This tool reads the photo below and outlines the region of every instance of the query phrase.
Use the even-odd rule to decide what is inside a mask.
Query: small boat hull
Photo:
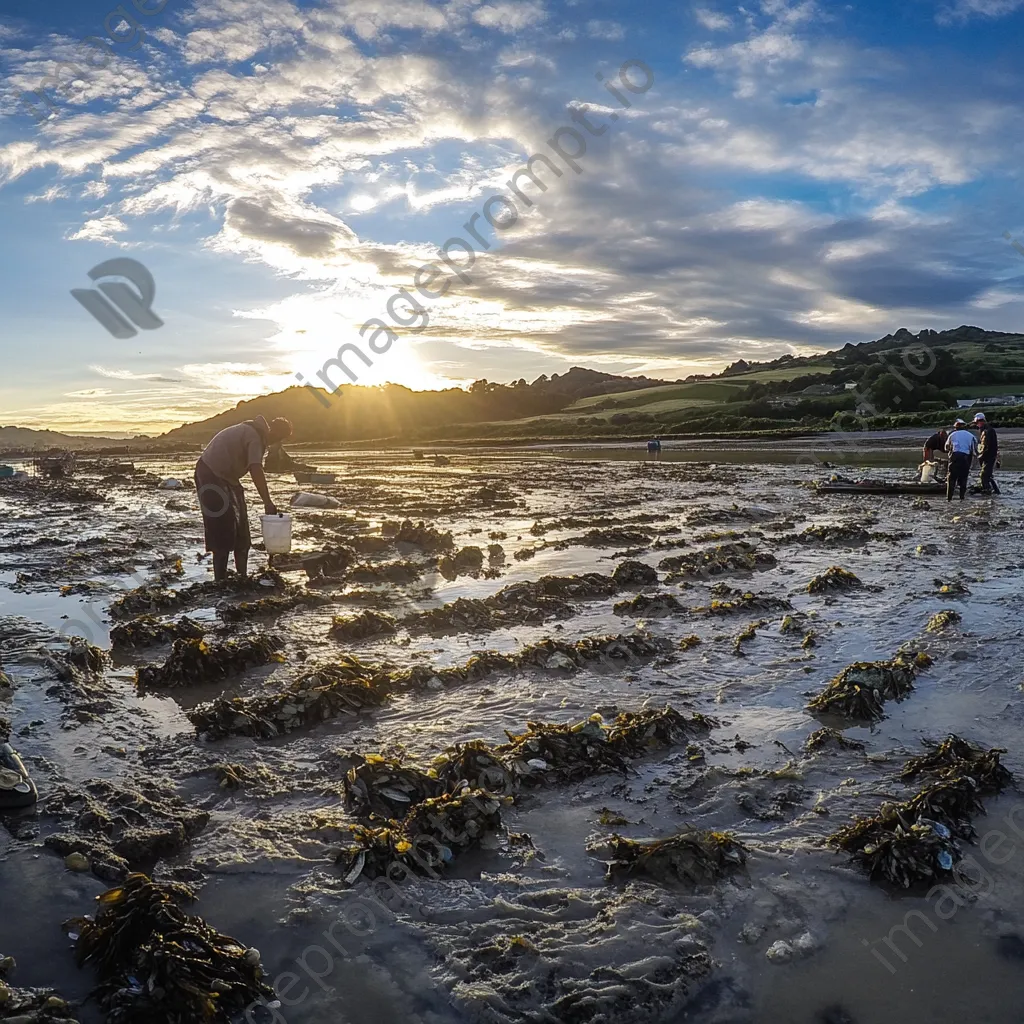
[[[825,483],[816,485],[818,493],[827,494],[835,494],[898,495],[902,494],[928,496],[937,496],[946,494],[945,483],[895,483],[891,484],[875,483],[858,484],[854,483]]]
[[[304,484],[332,484],[336,482],[337,478],[335,474],[326,473],[304,472],[295,472],[294,477],[297,483]]]

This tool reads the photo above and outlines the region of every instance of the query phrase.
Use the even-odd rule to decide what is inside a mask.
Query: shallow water
[[[197,912],[261,951],[269,970],[297,975],[279,1016],[290,1024],[406,1018],[424,1022],[552,1020],[548,973],[597,987],[613,973],[631,994],[617,1021],[728,1022],[1017,1021],[1024,982],[1012,936],[1024,936],[1024,805],[1014,792],[987,801],[988,816],[974,822],[980,836],[999,828],[1016,844],[1000,865],[970,847],[987,878],[946,922],[920,894],[892,893],[816,843],[853,817],[905,792],[895,775],[923,741],[955,732],[975,742],[1008,748],[1003,761],[1019,779],[1023,771],[1021,671],[1021,512],[1024,476],[1006,468],[999,500],[819,497],[808,485],[823,471],[759,451],[715,452],[713,466],[666,458],[654,465],[625,450],[451,452],[447,467],[403,453],[323,452],[301,456],[339,474],[340,510],[295,510],[297,547],[317,551],[326,540],[379,536],[382,522],[418,518],[472,546],[502,545],[506,559],[489,573],[447,579],[433,566],[414,584],[377,586],[387,611],[399,618],[462,598],[484,599],[513,583],[586,572],[612,573],[622,549],[586,540],[589,529],[616,526],[650,534],[630,557],[649,564],[719,542],[697,539],[718,531],[740,530],[779,560],[767,571],[660,585],[689,609],[709,604],[715,582],[790,601],[818,638],[812,650],[779,629],[783,611],[711,616],[691,612],[643,621],[615,614],[612,605],[637,591],[578,602],[571,618],[476,633],[414,633],[347,646],[327,635],[332,615],[357,613],[340,586],[335,603],[263,623],[286,639],[285,662],[206,685],[137,696],[130,669],[166,657],[167,647],[131,652],[107,672],[114,712],[75,722],[39,652],[74,634],[109,647],[108,603],[120,593],[165,572],[169,556],[183,559],[171,587],[209,578],[192,491],[164,492],[141,482],[103,485],[105,504],[44,503],[0,490],[0,627],[4,668],[16,683],[4,713],[42,792],[90,778],[165,778],[213,818],[189,849],[163,867],[191,865],[204,872]],[[498,743],[530,721],[564,722],[667,704],[716,716],[703,764],[690,762],[679,747],[651,753],[628,776],[596,775],[576,784],[531,790],[502,814],[509,830],[531,835],[539,856],[486,848],[460,858],[444,879],[407,882],[393,910],[343,889],[327,844],[310,838],[303,815],[336,808],[346,751],[390,751],[424,764],[451,743],[476,738]],[[694,633],[704,642],[667,659],[500,673],[461,686],[404,693],[359,720],[340,718],[269,741],[197,739],[185,711],[223,691],[244,694],[276,689],[305,666],[347,653],[393,665],[458,665],[483,648],[511,652],[548,637],[569,641],[642,628],[673,643]],[[16,984],[51,984],[75,998],[88,991],[58,922],[88,909],[104,882],[66,871],[60,858],[37,843],[54,825],[29,813],[0,832],[0,950],[19,959]],[[631,837],[666,836],[685,825],[732,830],[751,847],[746,872],[698,893],[641,880],[609,886],[584,842],[612,830],[597,820],[603,807],[628,821],[614,830]],[[852,661],[890,657],[906,642],[924,648],[936,659],[904,703],[888,704],[881,724],[845,726],[867,749],[802,757],[802,740],[821,724],[804,710],[807,697]],[[657,999],[655,954],[708,945],[717,966],[684,997]],[[779,769],[793,761],[806,797],[779,820],[760,821],[744,808],[772,797],[783,783],[737,769]],[[839,523],[905,536],[850,547],[795,543],[790,538],[810,525]],[[808,580],[832,564],[856,572],[866,587],[828,597],[806,593]],[[266,788],[222,791],[212,770],[219,761],[265,770]],[[819,945],[814,954],[782,966],[767,962],[767,947],[808,931]],[[48,537],[109,539],[108,551],[71,562],[67,546],[10,548]],[[495,942],[526,933],[541,952],[536,961],[484,955]],[[945,634],[925,633],[929,616],[946,607],[959,610],[963,621]],[[183,461],[137,461],[158,476],[191,476]],[[373,927],[340,927],[340,913],[370,906]],[[885,940],[914,910],[914,938],[896,931],[904,962]],[[964,582],[968,596],[939,595],[935,580]],[[401,549],[363,559],[371,564],[420,555]],[[512,496],[508,508],[479,493],[486,484]],[[767,619],[736,654],[736,637],[746,625]],[[212,600],[186,614],[215,624]],[[285,477],[270,477],[276,495],[297,490]],[[906,470],[873,468],[870,475],[906,476]],[[869,465],[911,460],[883,453]],[[115,571],[118,552],[133,572]]]

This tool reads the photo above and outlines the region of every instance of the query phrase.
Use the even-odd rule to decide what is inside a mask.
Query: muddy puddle
[[[272,568],[254,551],[250,578],[214,587],[192,489],[159,490],[162,478],[189,480],[191,465],[171,459],[87,465],[70,486],[0,485],[0,714],[41,795],[36,807],[4,814],[0,838],[0,953],[16,958],[7,986],[54,988],[83,1023],[109,1015],[61,922],[97,912],[96,897],[137,871],[196,891],[187,911],[261,956],[274,992],[212,1019],[321,1024],[328,1022],[691,1022],[701,1024],[1019,1021],[1024,983],[1024,767],[1021,650],[1024,476],[1004,470],[1001,499],[819,496],[810,485],[823,471],[795,463],[792,443],[776,462],[765,449],[743,458],[643,462],[618,452],[449,451],[443,459],[399,453],[302,453],[340,481],[320,488],[338,507],[294,509],[295,552]],[[914,776],[906,766],[952,733],[967,742],[941,749],[972,752]],[[269,478],[278,497],[298,490],[285,476]],[[1013,775],[979,774],[993,757]]]

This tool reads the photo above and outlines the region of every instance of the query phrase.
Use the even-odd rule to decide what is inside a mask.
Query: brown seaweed
[[[233,734],[269,738],[343,714],[354,716],[369,708],[380,707],[391,691],[391,683],[387,676],[351,657],[344,657],[335,662],[304,674],[283,690],[275,693],[250,697],[223,697],[199,705],[187,715],[199,733],[216,740]]]
[[[1012,780],[1012,774],[1000,763],[1000,755],[1007,752],[1002,748],[986,749],[971,743],[951,733],[926,754],[911,759],[904,768],[900,778],[911,779],[925,773],[941,779],[949,779],[965,775],[975,780],[981,794],[995,794],[1001,792]]]
[[[730,833],[709,831],[687,830],[665,839],[632,840],[616,834],[589,844],[586,851],[607,861],[607,877],[609,881],[621,875],[642,874],[661,882],[681,882],[689,886],[710,885],[742,867],[746,861],[746,847]]]
[[[368,609],[353,617],[334,617],[330,631],[331,635],[337,639],[350,642],[357,642],[384,636],[394,635],[397,631],[397,622],[392,616]]]
[[[822,573],[813,576],[807,586],[807,593],[812,594],[820,594],[863,587],[863,583],[855,574],[839,566],[832,565]]]
[[[139,687],[170,687],[185,686],[222,678],[245,671],[249,667],[284,661],[284,657],[279,653],[284,641],[274,635],[260,633],[254,636],[211,643],[201,639],[179,639],[174,641],[170,654],[163,665],[141,666],[137,671],[137,683]]]
[[[273,990],[265,980],[258,951],[214,930],[202,918],[184,913],[180,904],[196,900],[195,892],[183,884],[154,882],[144,874],[131,874],[123,884],[100,894],[95,920],[83,919],[72,923],[81,930],[75,947],[78,965],[94,967],[98,981],[95,993],[109,1024],[198,1024],[225,1024],[254,1001],[273,996]]]
[[[669,581],[676,577],[703,578],[737,572],[746,573],[770,569],[777,565],[777,560],[772,553],[758,550],[755,545],[744,540],[719,545],[703,551],[667,557],[660,562],[658,568],[670,573]]]
[[[76,852],[86,857],[94,874],[108,881],[118,881],[131,870],[151,870],[158,861],[181,852],[206,826],[211,815],[206,811],[192,807],[167,786],[156,781],[144,780],[132,784],[96,779],[85,782],[81,788],[61,787],[54,791],[44,806],[44,814],[59,819],[61,830],[47,836],[43,843],[64,857]]]
[[[899,652],[891,661],[858,662],[846,667],[806,706],[814,712],[835,714],[854,719],[867,720],[878,720],[884,717],[883,706],[887,700],[903,701],[912,690],[916,673],[931,664],[931,658],[923,652]]]
[[[161,620],[151,615],[145,615],[129,621],[114,624],[110,631],[110,639],[113,647],[128,648],[142,648],[170,642],[179,639],[202,639],[204,632],[203,627],[193,620],[185,616],[176,621]]]

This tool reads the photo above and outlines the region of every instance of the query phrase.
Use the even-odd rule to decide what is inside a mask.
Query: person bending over
[[[222,429],[208,444],[196,466],[195,481],[204,523],[206,549],[213,554],[214,579],[220,581],[227,577],[228,554],[233,553],[236,572],[242,576],[247,574],[248,555],[252,543],[245,495],[241,480],[246,474],[250,475],[263,502],[266,514],[273,515],[279,511],[270,496],[262,461],[270,446],[280,443],[292,434],[292,424],[285,418],[274,419],[269,425],[263,416]]]
[[[973,435],[967,428],[963,420],[958,419],[954,425],[954,429],[947,439],[946,450],[949,455],[949,466],[946,484],[947,501],[951,501],[954,491],[959,487],[961,501],[964,500],[970,471],[973,459],[978,453],[977,443]]]
[[[939,429],[926,440],[923,447],[923,461],[927,462],[934,461],[938,463],[936,475],[940,480],[943,476],[946,467],[947,458],[945,450],[948,434],[945,429]]]

